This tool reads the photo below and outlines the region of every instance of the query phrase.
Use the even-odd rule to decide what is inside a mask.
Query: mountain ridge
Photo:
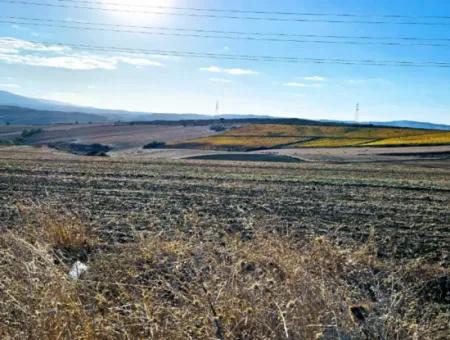
[[[191,113],[160,113],[119,110],[113,110],[79,106],[56,101],[28,97],[0,90],[0,124],[11,124],[38,125],[62,123],[71,123],[78,122],[82,123],[93,122],[115,122],[120,121],[127,122],[140,121],[144,122],[161,121],[198,120],[233,119],[278,119],[282,117],[274,117],[263,115],[230,114],[216,115],[210,115]],[[395,121],[377,121],[363,122],[358,124],[365,125],[427,129],[450,131],[450,125],[406,120],[397,120]],[[327,123],[350,124],[354,125],[359,123],[352,121],[326,120],[318,120],[321,122]]]

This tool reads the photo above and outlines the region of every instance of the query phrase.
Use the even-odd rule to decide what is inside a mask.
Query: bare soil
[[[209,126],[199,126],[165,125],[137,124],[75,124],[69,125],[65,125],[59,125],[41,126],[44,132],[32,138],[26,140],[27,144],[41,145],[45,144],[63,142],[67,143],[88,144],[101,144],[108,145],[117,150],[121,150],[133,148],[140,148],[149,143],[156,140],[163,142],[176,142],[188,139],[203,137],[218,133],[210,130]],[[23,130],[29,127],[6,127],[0,130],[0,139],[18,137]]]

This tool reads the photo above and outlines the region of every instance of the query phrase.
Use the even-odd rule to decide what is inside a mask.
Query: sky
[[[273,56],[300,58],[428,62],[450,63],[450,2],[437,0],[342,0],[338,1],[308,0],[261,1],[253,0],[35,0],[26,0],[34,3],[63,5],[68,7],[39,6],[0,0],[0,89],[27,96],[56,100],[78,105],[131,111],[214,114],[218,101],[220,114],[255,114],[314,119],[375,121],[406,119],[450,124],[450,67],[410,67],[272,62],[257,60],[236,60],[136,53],[113,52],[109,49],[89,50],[74,45],[84,45],[135,49],[192,52],[206,54]],[[143,26],[174,29],[235,31],[297,35],[386,37],[403,41],[403,45],[369,44],[338,44],[339,38],[289,38],[302,41],[273,41],[142,34]],[[207,9],[334,14],[353,14],[359,17],[311,16],[225,12],[203,12],[183,10],[146,8],[142,6],[193,7]],[[50,26],[30,25],[28,23],[49,24],[48,20],[68,21],[55,25],[76,26],[75,21],[95,23],[99,29],[115,24],[116,31],[65,28]],[[276,17],[283,21],[222,18],[216,16]],[[447,40],[425,40],[425,46],[414,45],[412,41],[397,39],[404,37]],[[329,22],[340,21],[385,21],[377,24]],[[212,14],[217,17],[185,16],[181,13]],[[424,25],[399,24],[398,21],[426,23]],[[303,40],[331,41],[331,43],[311,43]],[[389,15],[400,15],[409,17],[397,19]],[[360,108],[358,116],[355,109],[358,102]],[[300,18],[310,21],[291,20]],[[134,32],[116,32],[126,30]]]

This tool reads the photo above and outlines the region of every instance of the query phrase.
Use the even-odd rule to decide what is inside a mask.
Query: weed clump
[[[297,243],[288,238],[256,229],[250,240],[244,240],[237,234],[222,234],[216,238],[205,235],[192,224],[192,230],[135,237],[135,242],[105,245],[82,223],[69,213],[57,214],[20,208],[26,218],[21,231],[5,231],[0,234],[0,277],[0,337],[5,338],[22,338],[27,337],[44,339],[63,338],[71,339],[100,338],[220,338],[268,338],[321,339],[340,336],[350,338],[383,338],[400,337],[437,338],[445,332],[447,309],[442,305],[423,304],[425,291],[411,289],[429,282],[441,283],[448,271],[418,262],[398,267],[376,258],[376,248],[371,239],[364,247],[355,250],[339,247],[324,237],[303,243]],[[83,261],[89,265],[87,271],[76,281],[69,277],[70,268],[84,250]],[[424,282],[413,279],[418,273]]]

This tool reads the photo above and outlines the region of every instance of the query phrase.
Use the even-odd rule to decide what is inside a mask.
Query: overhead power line
[[[446,42],[383,41],[369,40],[335,40],[335,38],[331,40],[326,36],[314,35],[309,35],[302,39],[286,37],[279,38],[275,37],[268,37],[254,36],[246,35],[245,31],[238,35],[233,35],[236,33],[230,32],[222,32],[219,34],[214,31],[203,30],[175,29],[170,29],[162,27],[155,27],[151,29],[157,31],[114,28],[124,26],[120,25],[115,25],[74,22],[59,20],[34,19],[20,20],[13,20],[11,19],[5,20],[0,17],[0,24],[10,24],[30,26],[40,26],[57,28],[107,32],[141,34],[157,36],[187,37],[217,39],[259,41],[274,42],[297,43],[329,44],[338,45],[373,45],[396,46],[416,46],[439,47],[446,47],[450,46],[450,40]],[[350,36],[345,39],[359,39]],[[316,40],[318,39],[329,39],[327,40]],[[98,27],[96,26],[107,26],[105,27]]]
[[[390,38],[351,36],[319,35],[294,35],[292,34],[274,33],[223,31],[198,29],[172,28],[153,26],[141,26],[100,23],[81,21],[74,21],[34,18],[0,16],[0,23],[4,23],[31,26],[37,26],[94,31],[104,31],[118,33],[124,33],[141,34],[161,36],[175,36],[235,40],[263,41],[276,42],[330,44],[367,45],[410,46],[447,47],[450,43],[450,39],[424,39],[408,37],[402,38]],[[325,40],[316,40],[318,39],[327,39]]]
[[[251,61],[272,62],[301,63],[326,64],[353,65],[376,66],[411,67],[427,67],[450,68],[450,62],[423,61],[387,60],[382,60],[366,59],[362,60],[348,59],[331,59],[317,58],[295,57],[280,56],[260,55],[230,54],[210,53],[190,51],[167,50],[149,49],[126,48],[111,46],[103,46],[76,44],[57,42],[51,42],[29,41],[32,43],[47,46],[55,46],[68,47],[85,51],[94,51],[137,54],[144,55],[153,55],[177,57],[184,57],[210,59]]]
[[[384,20],[358,20],[328,19],[280,17],[256,16],[245,15],[225,14],[197,13],[179,12],[155,10],[142,10],[130,9],[130,6],[119,8],[114,8],[102,7],[103,4],[94,2],[90,5],[78,2],[62,3],[43,3],[34,1],[14,0],[0,0],[0,3],[16,4],[36,6],[47,7],[81,9],[103,11],[125,13],[144,14],[170,16],[179,16],[197,18],[224,19],[239,20],[268,21],[282,22],[315,23],[351,24],[387,24],[410,25],[422,25],[433,26],[450,25],[450,21],[441,21],[437,22],[427,21],[407,21],[413,19],[408,19],[401,21],[382,19]]]
[[[330,16],[335,17],[358,18],[380,18],[403,19],[450,19],[450,16],[435,15],[423,16],[404,15],[392,14],[365,14],[343,13],[328,13],[306,12],[278,11],[245,10],[235,9],[222,9],[210,8],[169,6],[161,5],[137,4],[132,5],[111,1],[101,1],[101,3],[97,1],[77,0],[54,0],[58,2],[62,2],[90,4],[100,4],[111,6],[129,7],[153,9],[158,9],[181,10],[217,13],[253,14],[264,15],[275,15],[298,16]]]

